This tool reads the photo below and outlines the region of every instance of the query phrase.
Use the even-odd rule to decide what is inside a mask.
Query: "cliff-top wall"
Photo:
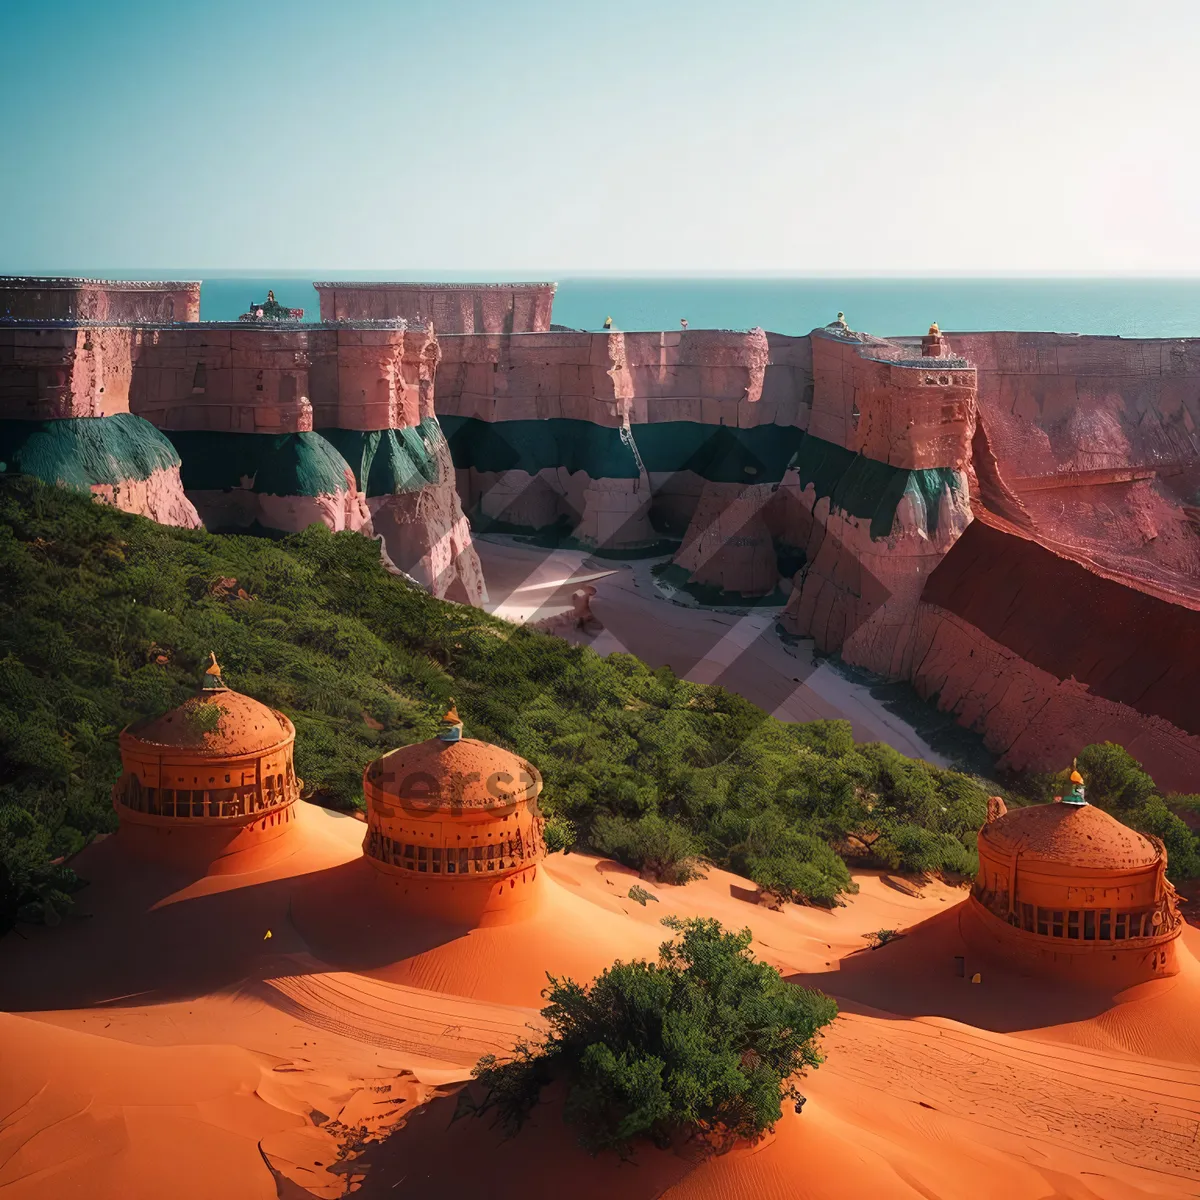
[[[430,329],[393,322],[380,327],[358,328],[312,325],[271,326],[230,324],[203,324],[182,328],[135,330],[132,336],[133,379],[130,409],[165,429],[277,433],[332,427],[350,430],[376,430],[412,426],[433,415],[433,385],[438,357],[437,342]]]
[[[924,357],[900,344],[851,333],[843,335],[827,330],[815,330],[812,336],[814,395],[810,433],[825,440],[891,466],[912,469],[939,467],[964,468],[969,461],[975,424],[976,371],[964,357]]]
[[[403,320],[420,324],[432,322],[437,334],[545,332],[549,330],[556,283],[455,284],[411,282],[316,282],[322,321]]]
[[[0,277],[0,319],[164,323],[197,321],[199,317],[200,282],[113,281],[75,278]]]
[[[167,325],[14,321],[0,327],[0,471],[17,471],[88,491],[104,501],[167,523],[225,529],[265,528],[294,533],[315,522],[381,537],[389,560],[440,596],[478,604],[485,594],[477,556],[456,493],[449,449],[433,413],[433,385],[439,351],[431,329],[387,321],[358,327],[262,323]]]

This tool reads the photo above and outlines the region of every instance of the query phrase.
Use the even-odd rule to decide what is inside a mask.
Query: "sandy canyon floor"
[[[908,724],[885,708],[864,686],[855,684],[824,663],[814,668],[806,648],[790,653],[773,630],[782,609],[768,606],[736,610],[691,607],[665,600],[653,582],[649,561],[601,560],[577,550],[548,550],[509,537],[484,537],[476,542],[489,590],[488,610],[516,623],[548,623],[559,636],[586,643],[602,655],[618,651],[630,652],[653,667],[668,666],[678,675],[696,683],[717,684],[739,694],[782,721],[797,722],[840,718],[850,720],[857,740],[886,742],[902,753],[944,766],[948,764]],[[572,610],[571,594],[585,584],[597,589],[590,605],[602,628],[585,632],[574,629],[567,616]]]
[[[384,902],[361,852],[363,823],[303,804],[288,844],[223,872],[173,871],[131,861],[119,834],[92,845],[76,861],[89,886],[62,927],[11,934],[0,943],[0,1193],[3,1200],[322,1197],[545,1196],[775,1200],[862,1197],[1101,1200],[1200,1193],[1200,930],[1186,929],[1180,975],[1114,996],[1053,989],[971,955],[958,934],[962,891],[931,883],[910,894],[879,874],[858,875],[861,892],[835,912],[793,906],[776,913],[754,904],[748,883],[719,869],[684,887],[645,885],[654,897],[643,906],[628,897],[634,875],[611,862],[579,854],[551,856],[540,873],[536,902],[504,921],[467,929],[416,919]],[[715,916],[728,926],[753,928],[755,952],[795,980],[837,996],[842,1012],[823,1040],[828,1061],[801,1084],[809,1102],[760,1143],[717,1158],[649,1150],[627,1163],[583,1154],[550,1095],[520,1136],[505,1142],[486,1120],[453,1117],[457,1088],[481,1053],[505,1050],[535,1026],[546,971],[588,980],[616,958],[652,956],[666,933],[658,922],[667,914]],[[886,927],[906,935],[873,951],[863,935]],[[954,956],[966,955],[967,979],[956,976]]]

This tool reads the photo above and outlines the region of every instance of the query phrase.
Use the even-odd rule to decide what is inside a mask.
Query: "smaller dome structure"
[[[1167,853],[1161,840],[1138,833],[1083,799],[1083,778],[1074,770],[1070,795],[1057,802],[1009,810],[998,800],[988,803],[988,820],[978,835],[979,868],[964,921],[982,941],[1018,966],[1089,983],[1121,987],[1178,972],[1175,944],[1182,927],[1174,888],[1166,877]]]
[[[368,826],[363,852],[369,861],[413,906],[446,916],[476,916],[484,911],[528,900],[545,850],[542,819],[536,802],[543,786],[539,772],[529,762],[499,747],[462,735],[462,723],[452,704],[436,737],[388,753],[367,766],[363,780]]]
[[[119,735],[123,772],[113,790],[113,803],[126,838],[163,848],[170,833],[182,834],[191,850],[206,848],[219,856],[277,836],[290,824],[301,786],[293,767],[294,726],[285,715],[226,686],[214,654],[195,695],[164,715],[135,721]]]

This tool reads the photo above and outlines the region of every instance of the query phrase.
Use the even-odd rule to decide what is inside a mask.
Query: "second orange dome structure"
[[[391,751],[365,768],[363,782],[368,824],[364,855],[409,908],[452,918],[470,918],[528,903],[536,895],[540,861],[545,857],[544,822],[536,803],[543,786],[539,771],[526,760],[499,747],[462,735],[462,723],[452,706],[435,738]]]

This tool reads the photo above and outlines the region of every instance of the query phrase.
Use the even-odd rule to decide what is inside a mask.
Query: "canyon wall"
[[[542,529],[560,526],[582,544],[615,551],[648,547],[664,536],[683,537],[708,484],[744,486],[779,481],[807,421],[807,339],[769,338],[760,329],[748,332],[602,333],[559,332],[534,336],[439,338],[442,351],[435,391],[438,414],[451,446],[464,505],[483,522],[499,528]]]
[[[1062,544],[1106,570],[1133,575],[1172,591],[1190,591],[1200,579],[1200,541],[1194,531],[1200,516],[1200,340],[1132,339],[1035,333],[947,334],[954,349],[970,358],[978,370],[980,420],[1002,476],[1041,538]]]
[[[782,620],[786,629],[813,637],[820,650],[840,652],[844,659],[892,678],[906,678],[912,664],[915,615],[924,582],[972,519],[969,472],[975,428],[975,372],[966,360],[946,353],[943,345],[922,347],[830,327],[812,334],[814,388],[809,433],[780,489],[785,539],[804,548],[806,561],[797,575]]]
[[[1193,597],[1153,595],[1040,543],[1029,531],[1012,526],[983,510],[927,579],[916,618],[911,679],[919,693],[983,734],[985,744],[1013,769],[1053,769],[1069,761],[1081,745],[1108,740],[1124,745],[1150,772],[1161,788],[1189,792],[1200,788],[1200,702],[1193,681],[1200,658],[1200,605]]]
[[[438,334],[489,334],[549,332],[556,283],[467,283],[461,284],[418,282],[315,282],[318,291],[321,321],[403,320],[420,326],[432,323]]]
[[[842,320],[802,338],[752,331],[548,332],[553,285],[320,285],[323,324],[182,324],[145,315],[191,309],[194,286],[0,280],[0,308],[35,315],[0,320],[0,470],[29,472],[171,524],[296,531],[315,521],[381,538],[387,559],[441,596],[481,604],[485,590],[466,513],[483,529],[544,532],[617,555],[674,545],[674,563],[694,582],[738,598],[789,590],[780,624],[851,663],[902,680],[973,728],[1013,768],[1057,769],[1088,741],[1120,740],[1167,786],[1200,791],[1200,710],[1185,679],[1200,650],[1200,342],[1011,333],[957,334],[886,340],[851,331]],[[77,318],[80,310],[122,314],[115,320]]]
[[[981,733],[1006,766],[1047,769],[1068,761],[1079,745],[1104,740],[1120,742],[1145,763],[1162,787],[1188,791],[1200,789],[1200,704],[1183,678],[1200,655],[1200,341],[1135,339],[1032,333],[947,334],[951,346],[976,364],[979,381],[973,481],[979,497],[975,521],[927,582],[917,614],[912,680],[919,691]]]
[[[260,528],[294,533],[315,522],[380,538],[388,560],[438,596],[478,605],[485,597],[482,572],[456,492],[448,447],[434,416],[432,392],[439,351],[431,329],[391,322],[360,326],[204,324],[152,326],[15,322],[0,326],[0,468],[90,490],[97,498],[168,523],[224,530]]]
[[[0,277],[0,319],[21,319],[51,321],[147,322],[151,323],[194,322],[199,319],[200,282],[136,282],[70,278]]]

